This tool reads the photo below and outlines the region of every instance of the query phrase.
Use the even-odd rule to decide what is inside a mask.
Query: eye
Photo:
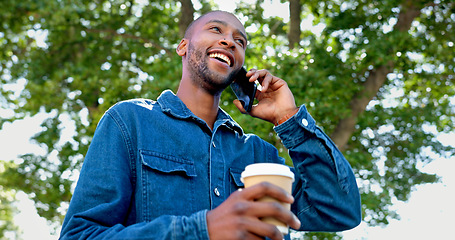
[[[212,30],[219,33],[221,32],[221,29],[220,28],[216,26],[212,26],[211,28],[210,26],[210,30]]]
[[[243,47],[245,46],[245,41],[242,39],[236,39],[236,42]]]

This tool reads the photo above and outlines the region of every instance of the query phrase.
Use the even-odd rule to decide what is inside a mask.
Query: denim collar
[[[182,101],[170,90],[164,90],[158,98],[157,101],[161,108],[164,113],[171,115],[176,118],[183,119],[192,119],[202,124],[206,124],[204,121],[192,113]],[[219,126],[223,125],[232,130],[238,132],[241,136],[244,134],[242,129],[239,124],[232,119],[223,109],[219,108],[217,117],[214,128],[215,130]]]

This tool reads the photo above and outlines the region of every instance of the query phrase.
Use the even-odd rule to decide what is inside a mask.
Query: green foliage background
[[[435,127],[438,132],[450,132],[454,130],[455,3],[449,0],[419,1],[404,0],[392,1],[353,0],[297,1],[302,6],[301,19],[311,19],[312,26],[322,26],[322,32],[313,32],[302,23],[299,45],[293,48],[288,47],[289,23],[280,17],[265,17],[263,6],[265,0],[252,1],[238,1],[236,12],[247,28],[250,44],[247,51],[246,66],[269,69],[273,74],[286,80],[295,94],[297,104],[305,104],[313,116],[329,135],[335,137],[336,127],[356,109],[356,99],[363,97],[367,83],[384,69],[383,82],[356,119],[355,129],[350,132],[348,143],[340,146],[353,167],[361,188],[364,219],[370,225],[388,224],[389,220],[398,217],[390,208],[392,199],[406,201],[415,185],[437,182],[438,176],[421,172],[418,166],[433,161],[425,151],[432,151],[442,157],[454,155],[454,149],[441,144],[429,127]],[[31,139],[46,151],[44,155],[26,154],[14,159],[0,159],[0,239],[5,231],[17,231],[11,223],[11,215],[15,211],[11,204],[17,191],[24,191],[36,204],[39,214],[54,223],[62,221],[81,165],[97,123],[104,111],[120,100],[141,97],[155,99],[165,89],[176,90],[180,79],[181,61],[174,49],[180,40],[179,26],[182,1],[72,0],[47,1],[25,0],[1,0],[0,17],[0,108],[12,110],[12,114],[0,116],[0,125],[42,112],[49,113],[49,118],[42,123],[42,131]],[[286,151],[273,131],[271,124],[255,120],[239,113],[231,103],[234,98],[229,90],[223,94],[222,106],[249,132],[253,132],[275,145],[289,161]],[[218,8],[213,1],[199,1],[194,16]],[[307,233],[305,239],[340,239],[337,234]],[[74,135],[69,139],[61,138],[63,128],[75,127]],[[5,87],[25,81],[25,86],[19,94]],[[407,16],[413,23],[406,29],[399,28]],[[44,43],[39,42],[39,35],[45,36]]]

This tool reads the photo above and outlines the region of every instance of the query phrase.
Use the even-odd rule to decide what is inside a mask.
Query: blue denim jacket
[[[258,162],[284,163],[276,148],[255,135],[245,134],[239,125],[220,109],[212,131],[205,122],[196,116],[171,91],[164,91],[156,102],[149,100],[139,99],[120,102],[108,110],[100,121],[84,161],[80,176],[62,228],[61,239],[208,239],[206,212],[218,206],[234,191],[243,186],[240,176],[246,165]],[[299,111],[294,117],[274,128],[288,150],[294,163],[296,178],[293,190],[295,202],[291,207],[302,223],[300,231],[340,231],[356,227],[361,219],[360,198],[354,175],[349,164],[333,143],[317,126],[305,107],[301,106]]]

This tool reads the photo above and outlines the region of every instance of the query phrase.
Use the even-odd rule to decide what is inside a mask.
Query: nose
[[[229,48],[231,48],[235,47],[235,45],[233,39],[230,39],[229,37],[227,38],[220,39],[219,44],[226,46]]]

